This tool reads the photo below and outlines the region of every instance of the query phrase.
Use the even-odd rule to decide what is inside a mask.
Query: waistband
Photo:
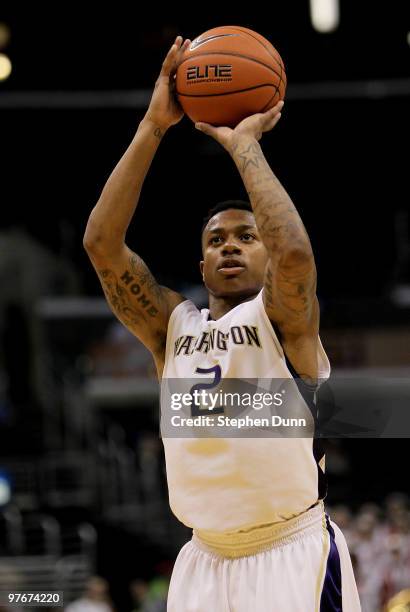
[[[230,559],[253,555],[294,542],[315,532],[326,529],[326,519],[323,502],[321,501],[312,508],[298,516],[283,522],[254,527],[236,532],[224,533],[194,530],[192,540],[195,545],[205,552],[212,553],[222,557]]]

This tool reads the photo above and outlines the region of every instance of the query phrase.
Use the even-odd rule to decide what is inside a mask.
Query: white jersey
[[[321,471],[314,456],[312,437],[202,438],[193,436],[189,438],[163,437],[171,509],[181,522],[196,530],[229,532],[287,520],[300,514],[315,504],[319,498],[319,479]],[[238,305],[216,321],[209,319],[209,309],[199,310],[189,299],[178,305],[171,314],[168,329],[163,379],[204,379],[203,370],[213,371],[217,366],[222,379],[292,379],[295,374],[285,355],[274,329],[266,313],[261,291],[256,298]],[[318,342],[318,378],[324,380],[330,376],[330,366],[319,337]],[[307,413],[312,414],[304,399],[300,396]]]

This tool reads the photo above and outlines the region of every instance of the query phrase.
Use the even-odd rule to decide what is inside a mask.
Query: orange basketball
[[[236,26],[224,26],[211,29],[194,39],[183,55],[176,74],[176,91],[178,99],[184,111],[194,122],[201,121],[217,126],[235,126],[243,119],[252,114],[267,111],[285,97],[286,79],[284,64],[279,54],[269,41],[259,34],[247,28]]]

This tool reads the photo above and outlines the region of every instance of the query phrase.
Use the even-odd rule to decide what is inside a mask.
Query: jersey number
[[[208,374],[213,373],[214,377],[214,380],[210,382],[202,382],[195,385],[190,389],[191,396],[195,391],[208,390],[218,386],[221,380],[221,367],[217,365],[211,368],[196,368],[195,372],[201,374]],[[191,405],[191,416],[200,416],[204,414],[204,409],[201,410],[199,406],[193,403]],[[212,414],[222,414],[224,411],[223,407],[216,407],[212,409]]]

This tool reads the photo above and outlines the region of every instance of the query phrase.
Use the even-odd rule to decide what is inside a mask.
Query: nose
[[[239,254],[241,253],[241,249],[239,243],[238,243],[232,239],[227,239],[223,246],[222,253],[222,255],[226,256],[234,254]]]

